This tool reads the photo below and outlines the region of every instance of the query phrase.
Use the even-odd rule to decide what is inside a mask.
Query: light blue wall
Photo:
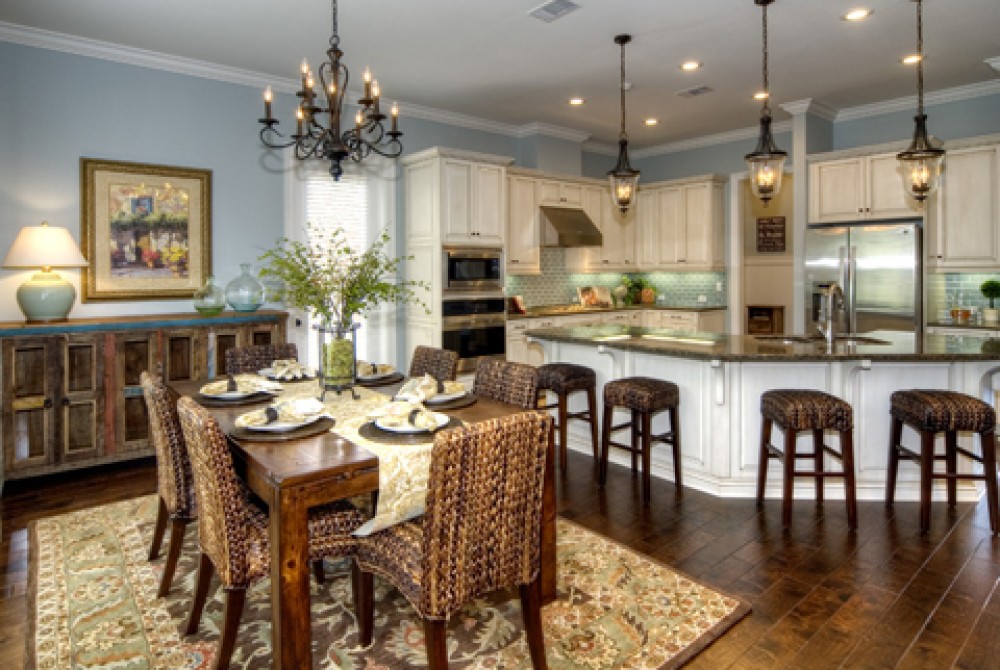
[[[283,200],[281,175],[268,171],[268,157],[263,155],[256,140],[256,120],[260,114],[260,92],[251,88],[0,42],[0,89],[4,105],[3,151],[0,155],[0,251],[5,252],[21,227],[40,223],[43,219],[68,228],[79,242],[80,222],[79,158],[88,157],[211,169],[213,173],[213,271],[222,285],[237,276],[240,262],[252,261],[282,233]],[[71,314],[75,317],[138,313],[159,313],[191,310],[190,299],[139,303],[78,303]],[[21,320],[23,316],[11,296],[28,272],[0,270],[0,320]],[[65,270],[60,273],[78,285],[79,270]]]
[[[582,167],[582,154],[579,142],[571,141],[543,135],[535,135],[520,139],[519,143],[518,164],[521,166],[559,174],[574,175],[580,175]]]
[[[944,139],[946,148],[948,140],[1000,133],[1000,94],[925,107],[928,129],[933,136]],[[896,141],[908,141],[912,138],[914,109],[838,123],[834,127],[834,149],[844,149]]]

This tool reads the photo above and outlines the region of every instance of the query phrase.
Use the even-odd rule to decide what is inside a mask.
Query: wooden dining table
[[[312,668],[310,602],[310,571],[307,521],[310,508],[337,500],[377,491],[379,487],[378,459],[373,453],[333,432],[326,432],[318,435],[277,442],[262,442],[230,438],[235,460],[242,466],[248,485],[269,507],[271,571],[273,669],[300,670]],[[544,483],[541,537],[541,583],[543,603],[554,601],[556,582],[556,511],[553,437],[550,433]],[[444,412],[466,424],[522,412],[523,408],[479,397],[473,405]],[[206,407],[227,435],[231,434],[236,417],[259,406]],[[203,382],[173,382],[172,387],[181,395],[196,396]],[[397,385],[371,389],[391,396]]]

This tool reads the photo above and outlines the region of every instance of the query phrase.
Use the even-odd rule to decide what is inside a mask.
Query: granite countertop
[[[546,305],[527,308],[526,314],[510,313],[506,314],[508,319],[520,319],[550,316],[564,316],[582,314],[609,312],[643,310],[665,310],[697,312],[719,310],[724,310],[728,307],[719,305],[709,306],[702,304],[696,306],[680,305],[643,304],[620,307],[584,307],[578,304],[566,304],[564,305]]]
[[[913,332],[881,331],[866,333],[863,337],[876,339],[881,343],[837,341],[831,349],[824,340],[813,340],[803,337],[768,335],[760,336],[695,333],[614,325],[585,327],[534,329],[528,331],[527,336],[541,340],[598,346],[636,352],[657,354],[697,360],[717,360],[737,362],[775,362],[826,361],[863,359],[875,361],[927,361],[1000,360],[1000,342],[988,339],[950,337],[946,335],[924,335],[918,338]]]

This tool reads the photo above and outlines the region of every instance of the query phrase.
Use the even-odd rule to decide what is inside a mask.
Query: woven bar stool
[[[539,406],[541,410],[558,408],[559,450],[560,467],[564,472],[567,468],[567,424],[570,418],[590,423],[592,448],[595,461],[599,460],[596,397],[596,376],[593,370],[585,366],[566,363],[551,363],[538,367],[539,401],[544,402],[545,392],[550,391],[558,396],[556,402]],[[579,391],[586,391],[588,406],[587,411],[567,412],[567,400],[569,395]]]
[[[834,396],[818,390],[781,389],[766,391],[761,397],[762,420],[757,491],[757,503],[763,503],[769,459],[774,458],[783,463],[783,498],[782,517],[784,527],[791,523],[794,477],[813,477],[815,481],[817,505],[823,502],[824,479],[834,477],[844,479],[849,529],[857,529],[857,512],[853,446],[853,411],[850,404]],[[813,450],[807,454],[796,449],[796,439],[799,431],[811,431],[813,436]],[[825,445],[824,433],[828,429],[838,431],[840,436],[840,451]],[[784,432],[783,452],[770,443],[773,424],[777,424]],[[842,471],[827,471],[824,465],[824,454],[829,454],[842,462]],[[801,458],[813,458],[814,467],[812,471],[795,470],[795,460]]]
[[[932,483],[933,479],[945,479],[947,483],[947,497],[949,506],[955,506],[957,479],[985,481],[987,502],[991,529],[994,534],[1000,532],[1000,514],[998,510],[998,488],[996,458],[996,445],[994,439],[995,411],[989,404],[975,397],[953,391],[913,389],[893,392],[890,399],[891,427],[887,482],[887,504],[893,504],[899,459],[904,457],[920,464],[920,527],[925,532],[929,529]],[[957,445],[957,431],[979,433],[982,456],[977,455]],[[902,430],[904,423],[920,433],[920,447],[919,454],[901,445]],[[957,457],[959,453],[983,465],[983,474],[958,474],[957,469]],[[943,454],[934,452],[935,434],[945,432],[945,450]],[[946,464],[944,473],[934,471],[934,460],[944,460]]]
[[[602,488],[606,484],[609,450],[611,445],[631,452],[633,473],[636,468],[637,455],[642,457],[642,486],[644,503],[649,503],[651,483],[650,462],[651,447],[655,441],[671,444],[674,467],[674,481],[679,493],[682,486],[680,434],[678,409],[679,401],[679,390],[677,385],[671,382],[645,377],[629,377],[604,384],[604,410],[599,475],[599,484]],[[670,432],[653,435],[651,425],[653,415],[664,410],[669,411]],[[612,425],[614,407],[621,407],[631,410],[631,420],[618,425]],[[630,445],[611,441],[611,432],[631,427]]]

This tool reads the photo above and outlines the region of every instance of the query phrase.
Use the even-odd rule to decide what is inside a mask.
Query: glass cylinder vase
[[[264,301],[264,287],[251,272],[251,264],[245,262],[241,266],[241,274],[227,285],[225,293],[227,301],[233,309],[239,312],[253,312],[260,308]]]
[[[339,394],[345,390],[350,390],[354,398],[358,397],[353,389],[356,379],[356,343],[355,338],[358,325],[353,323],[346,327],[340,324],[326,324],[317,327],[319,346],[319,381],[322,391],[321,400],[325,399],[326,391],[333,391]]]

